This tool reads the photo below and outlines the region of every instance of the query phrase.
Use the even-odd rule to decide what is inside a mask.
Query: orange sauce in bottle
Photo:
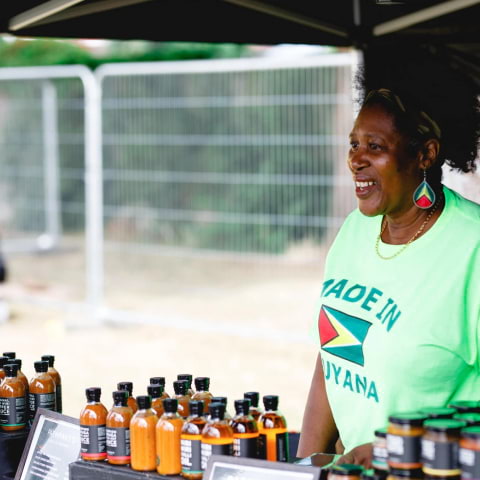
[[[189,402],[191,398],[188,394],[188,380],[178,380],[173,382],[175,394],[174,398],[178,399],[178,411],[179,415],[185,418],[189,416]]]
[[[29,384],[29,405],[28,403],[29,417],[30,421],[33,422],[37,409],[42,408],[54,411],[55,409],[55,383],[51,376],[48,373],[48,361],[37,361],[33,363],[36,373]]]
[[[250,399],[235,400],[234,402],[236,414],[231,421],[231,426],[233,430],[234,440],[234,456],[252,458],[258,458],[259,442],[259,432],[257,423],[253,417],[249,414],[250,404]]]
[[[192,397],[192,400],[196,400],[203,401],[204,405],[204,410],[207,411],[210,403],[213,396],[209,391],[210,381],[210,377],[196,377],[194,381],[196,390]]]
[[[9,363],[16,364],[18,367],[18,371],[17,376],[23,383],[25,387],[25,399],[26,403],[27,413],[28,415],[29,401],[29,382],[27,378],[23,372],[21,371],[22,367],[22,359],[13,358],[9,360]],[[6,353],[10,353],[15,354],[12,352],[8,352]]]
[[[112,395],[114,403],[106,418],[106,446],[108,463],[116,465],[126,465],[130,463],[131,456],[130,439],[130,422],[133,416],[133,410],[127,405],[128,393],[125,391],[114,391]]]
[[[255,392],[251,391],[253,392],[246,392],[244,393],[244,397],[245,399],[249,399],[251,402],[250,411],[250,415],[258,422],[259,419],[263,412],[263,411],[264,410],[259,407],[259,392]]]
[[[127,402],[128,406],[133,409],[132,410],[134,414],[138,409],[137,401],[136,400],[134,396],[133,398],[133,383],[131,382],[126,381],[124,382],[119,382],[117,385],[117,389],[120,390],[124,390],[128,392],[129,396]]]
[[[193,377],[191,374],[178,374],[177,376],[177,380],[185,380],[188,382],[187,391],[187,395],[191,397],[192,397],[194,393],[192,389],[192,385]]]
[[[0,356],[0,383],[6,376],[4,369],[5,364],[9,363],[8,360],[9,360],[8,357],[6,357],[2,356],[1,358]]]
[[[150,384],[152,385],[148,385],[147,390],[148,395],[152,398],[152,403],[151,408],[154,409],[159,419],[163,415],[164,411],[163,400],[162,395],[163,391],[163,387],[160,385],[156,385]]]
[[[15,364],[7,364],[4,365],[5,377],[0,385],[0,426],[3,431],[12,431],[24,429],[27,422],[27,414],[25,398],[25,388],[23,383],[17,376],[18,366]]]
[[[189,404],[190,415],[185,422],[182,428],[181,437],[181,460],[182,468],[181,475],[190,480],[199,480],[203,478],[203,472],[201,462],[201,442],[203,429],[207,423],[203,413],[204,406],[202,400],[192,400]]]
[[[288,437],[286,421],[284,417],[278,410],[278,396],[274,395],[267,395],[263,397],[265,412],[262,414],[258,423],[260,438],[259,442],[260,444],[260,457],[270,461],[288,462]]]
[[[164,400],[164,413],[159,420],[156,427],[157,472],[162,475],[178,475],[181,471],[180,444],[180,437],[182,428],[184,421],[177,412],[178,407],[178,403],[177,399],[173,398]]]
[[[162,392],[161,399],[170,398],[170,396],[165,390],[165,377],[151,377],[150,380],[150,384],[153,385],[161,385],[162,387]]]
[[[206,469],[208,460],[212,454],[233,456],[233,444],[234,442],[233,431],[228,421],[224,418],[225,410],[225,405],[220,402],[212,402],[209,407],[209,414],[210,419],[205,426],[202,432],[202,443],[201,447],[202,455],[202,470]]]
[[[86,389],[87,404],[82,410],[80,414],[81,458],[88,461],[97,461],[107,459],[106,444],[106,424],[107,410],[104,405],[100,402],[101,394],[101,389],[98,387],[91,387]]]
[[[51,376],[55,383],[55,395],[56,399],[55,404],[55,411],[62,413],[63,408],[62,405],[62,392],[61,377],[58,371],[54,367],[55,358],[54,355],[44,355],[40,358],[44,361],[48,361],[49,363],[48,374]]]
[[[158,418],[155,412],[151,407],[151,398],[148,396],[137,396],[138,409],[132,418],[130,425],[131,445],[131,469],[138,471],[152,471],[156,469],[156,446],[155,429]]]

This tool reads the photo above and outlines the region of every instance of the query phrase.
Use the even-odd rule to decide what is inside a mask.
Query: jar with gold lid
[[[460,467],[458,460],[460,434],[460,430],[466,426],[465,422],[453,419],[432,419],[424,422],[425,433],[422,439],[422,454],[423,470],[426,475],[437,477],[452,477],[461,474]]]
[[[389,425],[387,431],[387,438],[388,464],[390,468],[399,469],[421,469],[422,465],[421,460],[421,439],[424,432],[423,422],[427,419],[427,415],[417,412],[406,412],[392,415],[389,418]]]

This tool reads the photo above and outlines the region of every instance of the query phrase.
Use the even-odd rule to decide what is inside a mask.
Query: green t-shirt
[[[329,402],[346,451],[356,446],[373,440],[374,430],[386,426],[389,414],[401,411],[414,411],[423,407],[444,406],[451,400],[465,399],[480,400],[479,324],[480,320],[480,206],[444,187],[446,203],[443,212],[431,229],[391,260],[380,259],[375,252],[375,241],[380,231],[381,217],[366,217],[356,210],[348,216],[328,254],[318,320],[323,366]],[[394,254],[401,246],[380,243],[380,252],[385,256]]]

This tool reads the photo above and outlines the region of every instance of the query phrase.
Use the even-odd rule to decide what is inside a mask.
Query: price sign
[[[69,480],[69,464],[78,459],[80,451],[80,429],[78,420],[49,410],[38,409],[14,480]]]
[[[320,476],[320,468],[288,464],[289,463],[270,462],[262,460],[223,456],[216,455],[212,455],[210,459],[204,476],[204,480],[319,480]]]

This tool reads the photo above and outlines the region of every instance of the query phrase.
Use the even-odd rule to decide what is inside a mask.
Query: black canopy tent
[[[300,43],[345,47],[354,46],[365,52],[365,70],[370,68],[370,57],[391,56],[396,52],[421,45],[441,46],[446,58],[480,84],[480,0],[329,0],[197,0],[18,0],[4,3],[0,17],[0,31],[21,36],[75,38],[134,39],[167,41],[225,42],[259,44]]]

